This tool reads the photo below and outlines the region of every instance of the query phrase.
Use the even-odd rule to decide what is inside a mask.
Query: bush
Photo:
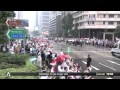
[[[10,64],[3,62],[0,64],[0,69],[13,68],[19,67],[18,66],[14,64]]]
[[[23,54],[18,54],[12,55],[8,53],[0,53],[0,68],[3,69],[8,68],[12,68],[17,67],[22,65],[26,65],[26,61],[29,57],[29,55]]]

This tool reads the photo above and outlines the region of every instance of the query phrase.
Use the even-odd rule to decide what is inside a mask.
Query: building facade
[[[26,28],[29,29],[31,31],[35,30],[36,24],[37,26],[36,18],[37,14],[36,16],[36,11],[14,11],[16,15],[15,19],[28,19],[29,23],[29,27]]]
[[[80,31],[80,37],[87,37],[92,38],[94,37],[106,39],[107,36],[108,37],[110,37],[107,39],[114,39],[114,35],[113,33],[115,30],[118,24],[119,26],[120,22],[120,11],[73,11],[72,14],[74,19],[73,23],[74,25],[73,30],[75,29],[75,25],[77,22],[78,26],[78,30]],[[111,36],[109,35],[113,35],[113,37]],[[105,34],[106,36],[105,38]]]
[[[38,22],[39,30],[45,31],[49,31],[50,27],[50,11],[39,11],[38,16]]]
[[[62,36],[62,25],[61,12],[59,11],[51,11],[51,15],[50,24],[50,35],[53,36],[59,37]]]

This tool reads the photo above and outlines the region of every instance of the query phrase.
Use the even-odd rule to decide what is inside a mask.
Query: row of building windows
[[[80,14],[84,13],[84,11],[77,11],[77,12],[72,15],[75,16],[76,16]]]
[[[98,14],[98,17],[101,17],[106,18],[108,15],[108,18],[115,18],[115,16],[118,18],[120,18],[120,14]]]
[[[46,16],[41,17],[43,18],[49,19],[49,16],[46,15]]]
[[[86,15],[83,15],[77,18],[75,18],[75,20],[79,20],[80,18],[80,20],[88,18],[96,18],[94,17],[102,18],[115,18],[116,15],[116,18],[120,18],[120,14],[115,14],[117,15],[113,14],[97,14],[99,15],[92,14],[88,15],[90,16]],[[108,16],[109,17],[107,17],[107,16]]]
[[[106,24],[105,20],[104,22],[100,23],[100,25],[114,25],[114,22],[113,21],[109,21],[108,24]],[[86,23],[89,25],[94,25],[95,24],[96,25],[94,21],[92,21],[90,22]],[[79,26],[83,26],[84,24],[85,23],[80,23]],[[120,21],[119,22],[118,20],[117,25],[120,25]]]
[[[96,18],[95,14],[90,15],[88,16],[89,15],[84,15],[74,19],[75,22],[77,22],[81,20],[88,19],[95,19]],[[109,18],[114,18],[114,16],[115,15],[111,14],[110,13]],[[107,16],[105,15],[101,16],[100,14],[98,17],[102,17],[105,18]],[[120,14],[119,13],[118,18],[120,18]]]

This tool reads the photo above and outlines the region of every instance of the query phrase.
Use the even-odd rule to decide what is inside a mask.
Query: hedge
[[[0,53],[0,69],[10,68],[14,68],[22,65],[26,65],[26,61],[29,57],[29,55],[23,54],[18,54],[12,55],[8,53]]]

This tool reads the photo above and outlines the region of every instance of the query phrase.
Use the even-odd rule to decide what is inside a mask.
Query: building
[[[119,26],[120,22],[120,11],[73,11],[72,14],[74,19],[73,23],[74,25],[73,30],[75,30],[75,26],[76,22],[78,25],[78,29],[80,33],[80,37],[87,37],[92,38],[94,37],[102,39],[107,39],[114,40],[114,32],[118,24]]]
[[[37,25],[36,20],[36,15],[37,17],[36,12],[37,11],[14,11],[16,15],[15,19],[28,19],[29,23],[29,27],[26,28],[29,29],[31,31],[35,30],[36,25],[37,27],[36,23]]]
[[[50,35],[53,36],[58,36],[56,37],[62,36],[62,25],[61,12],[59,11],[52,11],[51,13],[50,26]]]
[[[46,32],[47,31],[48,32],[50,28],[50,11],[39,11],[38,14],[38,23],[39,31]]]

